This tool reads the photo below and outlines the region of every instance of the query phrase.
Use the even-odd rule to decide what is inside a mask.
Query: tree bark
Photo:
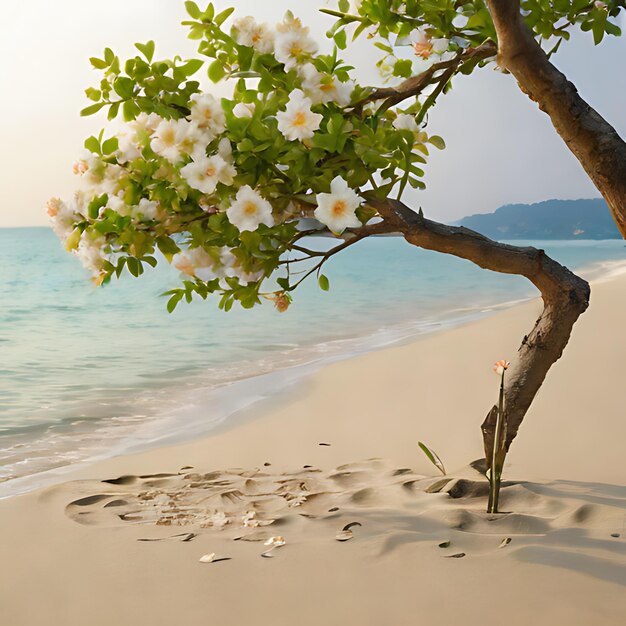
[[[546,255],[544,251],[533,247],[520,247],[499,243],[466,228],[445,225],[426,219],[421,213],[416,213],[399,201],[390,199],[384,200],[368,199],[368,204],[377,210],[387,224],[403,235],[408,242],[422,248],[450,254],[470,261],[483,268],[498,272],[524,276],[540,290],[544,307],[532,330],[523,339],[516,359],[507,372],[505,391],[505,412],[507,424],[506,449],[508,450],[533,400],[551,367],[560,357],[569,340],[574,323],[588,307],[590,292],[588,283]],[[495,422],[494,413],[491,409],[482,427],[488,468],[490,463]]]
[[[535,39],[531,30],[521,17],[519,0],[486,0],[495,26],[498,38],[498,62],[514,76],[520,87],[550,118],[555,129],[578,160],[606,201],[622,236],[626,239],[626,144],[610,124],[579,96],[575,86],[550,61],[547,55]]]

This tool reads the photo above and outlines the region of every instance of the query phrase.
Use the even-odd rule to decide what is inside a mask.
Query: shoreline
[[[482,455],[480,425],[499,388],[491,363],[513,355],[539,309],[536,299],[457,328],[324,366],[277,400],[240,412],[205,437],[101,461],[69,472],[62,482],[0,501],[0,530],[5,574],[0,596],[6,623],[32,626],[50,624],[107,626],[130,622],[169,626],[183,619],[190,626],[202,626],[208,619],[230,626],[252,623],[344,626],[348,624],[413,626],[417,613],[436,626],[453,623],[462,614],[467,624],[523,626],[622,624],[626,606],[626,468],[622,459],[626,430],[619,388],[625,343],[622,329],[626,306],[626,275],[593,286],[592,305],[577,323],[564,357],[555,364],[526,418],[506,464],[501,516],[485,515],[485,479],[466,465]],[[416,446],[421,440],[438,452],[449,472],[439,492],[427,491],[442,478]],[[270,536],[284,536],[286,543],[268,558],[259,558]],[[350,541],[337,541],[337,533],[356,521]],[[204,563],[198,559],[212,553],[229,560]],[[243,520],[259,520],[268,526],[247,527]]]
[[[311,353],[311,349],[300,348],[299,352],[308,354],[309,359],[283,368],[271,369],[260,374],[238,378],[207,387],[198,387],[186,391],[183,404],[165,413],[153,415],[137,424],[130,422],[130,434],[119,437],[117,427],[113,427],[115,438],[93,455],[62,465],[0,482],[0,500],[18,495],[63,481],[65,477],[106,460],[155,450],[161,447],[187,443],[206,437],[225,426],[225,422],[242,412],[255,411],[263,413],[264,404],[280,403],[280,398],[289,394],[289,389],[305,384],[307,379],[320,370],[334,363],[349,360],[362,355],[418,342],[424,338],[467,326],[514,308],[521,307],[539,299],[532,296],[489,305],[445,311],[438,320],[407,320],[402,323],[377,329],[374,333],[332,340],[322,345],[348,345],[349,349],[329,350],[329,355]],[[626,274],[626,261],[608,260],[577,270],[587,277],[591,285],[611,282]],[[103,418],[90,425],[95,429],[102,424],[106,428],[111,421],[119,418]],[[271,392],[265,391],[277,380],[286,388]],[[212,409],[212,405],[218,405],[218,410]]]

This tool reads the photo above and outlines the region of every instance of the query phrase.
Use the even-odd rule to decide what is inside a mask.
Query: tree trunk
[[[580,163],[606,201],[622,236],[626,239],[626,144],[609,123],[581,98],[573,84],[550,61],[547,55],[536,41],[531,30],[525,23],[520,13],[520,0],[486,0],[498,35],[498,62],[515,77],[522,91],[538,104],[539,108],[548,114],[557,132]]]
[[[505,412],[507,425],[506,446],[507,451],[522,422],[549,369],[560,357],[569,339],[573,325],[588,306],[590,291],[588,283],[546,255],[544,251],[531,247],[521,247],[495,242],[480,234],[463,227],[448,226],[424,218],[421,212],[416,213],[399,201],[388,199],[384,201],[371,199],[367,202],[377,210],[387,224],[403,235],[408,242],[422,248],[446,253],[469,260],[483,268],[503,273],[523,275],[540,290],[544,307],[531,332],[523,338],[517,357],[507,372],[505,388]],[[487,463],[490,468],[496,412],[491,409],[482,427]]]

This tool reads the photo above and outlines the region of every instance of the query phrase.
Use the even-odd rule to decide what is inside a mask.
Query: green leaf
[[[375,47],[379,48],[380,49],[389,54],[393,54],[393,49],[389,46],[380,42],[374,42]]]
[[[139,113],[141,108],[137,105],[134,101],[129,99],[124,102],[122,106],[123,116],[125,121],[130,121],[135,119]]]
[[[92,219],[96,219],[99,215],[99,209],[105,206],[108,200],[108,194],[103,194],[100,196],[95,198],[89,203],[87,208],[89,217]]]
[[[106,103],[104,102],[99,102],[84,108],[80,112],[80,116],[89,116],[94,114],[104,107]]]
[[[120,103],[119,101],[117,102],[111,103],[107,117],[108,120],[112,120],[117,116],[119,109]]]
[[[215,8],[213,4],[209,3],[206,10],[201,14],[202,21],[206,21],[210,22],[213,20],[215,13]]]
[[[350,9],[350,1],[348,0],[339,0],[338,4],[338,8],[340,12],[344,13],[348,13]]]
[[[84,145],[85,149],[93,153],[97,154],[101,154],[100,142],[95,136],[91,136],[85,140]]]
[[[133,97],[134,93],[135,82],[131,79],[123,76],[118,76],[115,80],[113,84],[114,89],[117,94],[123,99],[128,99]]]
[[[442,137],[435,135],[428,137],[428,142],[438,149],[441,150],[445,149],[445,142]]]
[[[155,51],[155,43],[152,39],[145,44],[135,43],[135,47],[145,56],[148,62],[151,62]]]
[[[442,461],[436,453],[422,442],[418,442],[418,445],[420,448],[435,467],[444,475],[446,475],[445,468]]]
[[[221,61],[216,59],[209,65],[208,72],[208,76],[213,82],[217,83],[226,75],[226,71]]]
[[[320,287],[323,291],[329,291],[330,286],[328,277],[326,275],[320,274],[318,278],[318,282]]]
[[[187,13],[194,19],[199,19],[202,13],[198,6],[195,2],[191,1],[186,1],[185,6]]]
[[[118,141],[117,137],[112,137],[103,142],[102,147],[102,155],[108,155],[114,153],[118,148]]]
[[[85,90],[85,93],[89,99],[96,102],[100,100],[101,96],[101,91],[97,89],[93,88],[90,87]]]
[[[185,77],[189,77],[196,73],[200,69],[204,63],[204,61],[200,59],[193,59],[188,61],[183,65],[178,67],[179,70],[182,71]]]
[[[167,309],[168,313],[172,313],[175,309],[178,304],[181,300],[184,294],[182,290],[175,292],[170,298],[167,303]]]
[[[214,20],[213,20],[216,25],[219,26],[233,13],[235,9],[234,7],[231,7],[224,10],[215,16]]]
[[[170,260],[173,255],[181,251],[178,246],[170,237],[166,236],[162,236],[156,239],[157,246],[167,259]]]
[[[94,68],[99,69],[103,69],[107,68],[109,64],[107,62],[96,57],[90,57],[89,61]]]
[[[346,34],[345,30],[340,30],[334,35],[334,39],[335,43],[339,49],[343,50],[346,49],[347,44],[346,41]]]
[[[411,59],[400,59],[395,62],[393,70],[393,75],[395,76],[407,78],[411,76],[412,72],[413,63]]]
[[[136,258],[132,257],[127,257],[126,262],[127,267],[130,273],[135,277],[137,277],[143,273],[143,269],[140,262]]]

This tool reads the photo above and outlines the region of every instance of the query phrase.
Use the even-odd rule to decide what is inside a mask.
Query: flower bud
[[[505,370],[510,366],[510,362],[503,360],[499,360],[499,361],[495,363],[493,367],[493,371],[498,375],[501,376],[503,375]]]
[[[274,303],[275,308],[281,313],[286,312],[291,302],[290,296],[285,292],[277,292],[272,299]]]

